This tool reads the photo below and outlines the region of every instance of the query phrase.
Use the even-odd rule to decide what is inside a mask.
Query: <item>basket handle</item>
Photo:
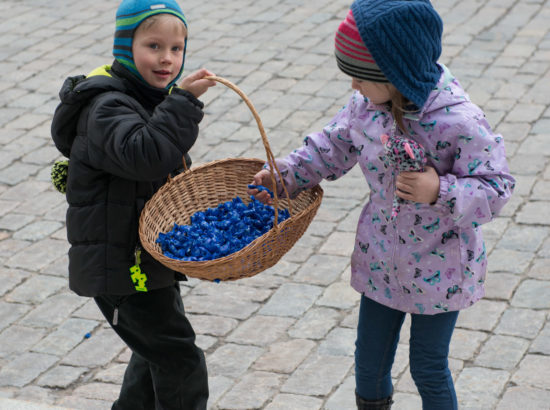
[[[292,203],[283,178],[276,164],[274,156],[271,149],[261,120],[257,112],[249,98],[244,93],[240,88],[228,80],[217,76],[206,76],[205,79],[216,81],[221,83],[233,90],[240,96],[247,105],[252,113],[257,123],[265,150],[268,164],[269,164],[274,196],[274,208],[275,212],[274,217],[274,228],[278,230],[278,199],[277,186],[274,172],[276,171],[278,175],[289,205],[289,213],[293,215]],[[187,168],[184,160],[184,169],[187,170]]]

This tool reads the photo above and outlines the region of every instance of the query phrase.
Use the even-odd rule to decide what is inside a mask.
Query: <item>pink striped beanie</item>
[[[355,78],[375,82],[386,83],[390,82],[386,78],[362,40],[359,33],[352,11],[350,9],[345,19],[339,26],[335,36],[335,54],[338,67],[345,73]]]

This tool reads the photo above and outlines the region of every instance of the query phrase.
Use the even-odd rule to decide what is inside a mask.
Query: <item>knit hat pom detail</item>
[[[66,193],[68,173],[68,169],[69,163],[67,159],[62,161],[56,161],[53,165],[51,169],[51,180],[53,185],[59,192],[64,194]]]

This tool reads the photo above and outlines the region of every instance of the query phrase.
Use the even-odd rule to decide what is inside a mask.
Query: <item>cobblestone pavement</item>
[[[49,126],[63,78],[112,62],[111,49],[116,2],[109,0],[78,2],[58,0],[2,0],[0,34],[0,409],[37,408],[108,409],[117,395],[129,354],[90,300],[73,295],[67,288],[67,245],[64,225],[65,199],[49,184],[49,167],[59,156],[50,139]],[[449,359],[462,409],[550,409],[550,276],[550,162],[550,0],[434,0],[445,22],[444,53],[441,59],[463,83],[474,101],[484,108],[493,127],[504,135],[511,167],[518,182],[515,195],[497,220],[485,227],[490,268],[486,298],[460,314]],[[349,287],[350,259],[356,220],[368,193],[358,169],[336,183],[323,183],[325,198],[317,216],[303,238],[275,267],[252,278],[218,284],[191,280],[183,286],[183,301],[198,335],[198,344],[205,350],[210,375],[211,409],[318,409],[345,410],[354,408],[353,352],[359,295]],[[187,70],[204,66],[239,85],[257,107],[276,156],[298,146],[307,132],[320,129],[347,100],[351,82],[337,69],[333,56],[333,33],[349,6],[350,0],[259,0],[209,1],[189,0],[181,3],[191,25]],[[234,92],[219,84],[205,96],[206,112],[198,142],[191,152],[197,163],[234,156],[265,157],[257,128],[247,107]],[[393,371],[396,409],[421,409],[421,404],[408,370],[408,333],[405,325]]]

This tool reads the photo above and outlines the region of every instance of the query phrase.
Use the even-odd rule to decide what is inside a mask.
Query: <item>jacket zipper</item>
[[[390,220],[393,224],[394,236],[394,241],[392,249],[391,262],[391,269],[394,277],[399,288],[401,286],[399,282],[398,277],[396,270],[395,256],[397,248],[399,244],[398,223],[399,213],[397,213],[394,220],[392,216],[393,200],[395,196],[396,188],[396,182],[398,174],[398,170],[396,168],[395,172],[396,172],[392,179],[392,202],[390,208]],[[394,118],[390,133],[390,138],[394,137],[397,130],[397,122]]]
[[[396,269],[396,265],[395,256],[399,243],[398,222],[399,214],[398,212],[393,221],[392,220],[393,225],[394,237],[394,241],[392,249],[391,262],[391,268],[398,287],[401,287],[398,277],[398,273]],[[393,180],[392,185],[393,183],[393,195],[395,195],[396,185],[396,181],[397,175]],[[392,208],[393,206],[393,199],[392,201]]]

